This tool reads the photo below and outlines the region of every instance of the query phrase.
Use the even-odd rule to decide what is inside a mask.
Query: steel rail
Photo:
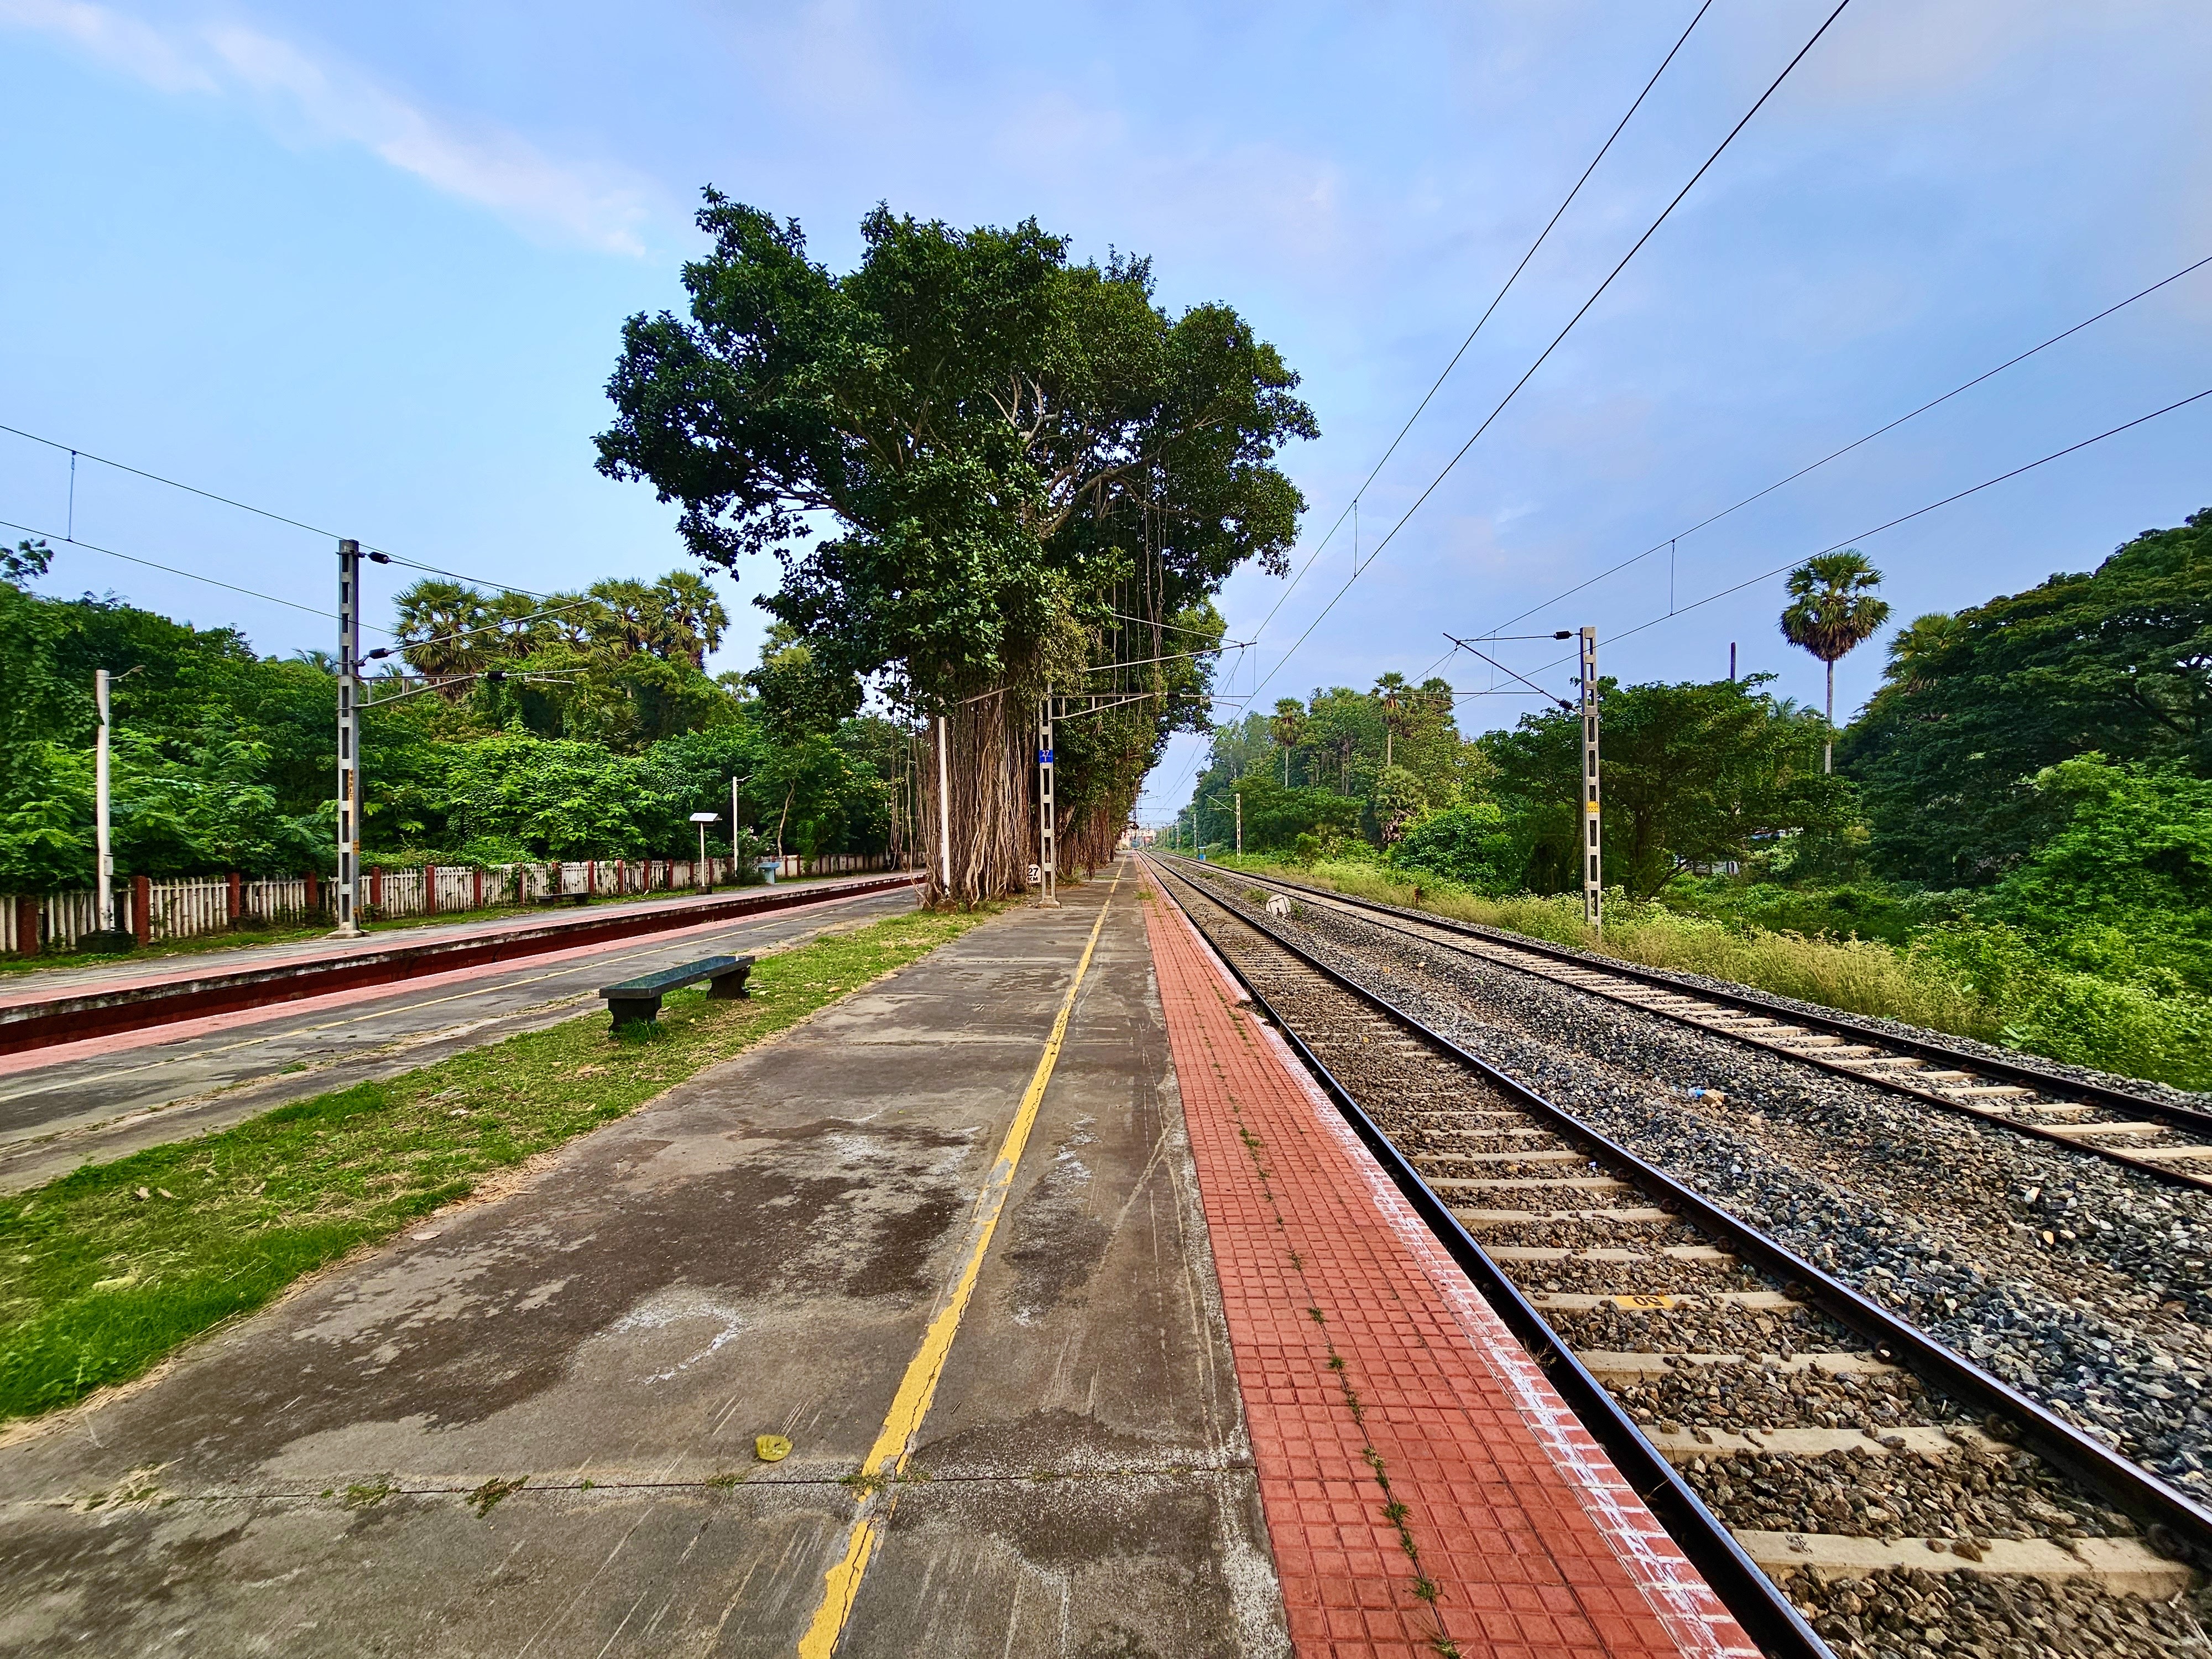
[[[2212,1510],[2069,1423],[1909,1322],[1824,1271],[1381,995],[1325,963],[1259,921],[1231,910],[1236,918],[1303,965],[1474,1070],[1559,1132],[1591,1146],[1634,1186],[1679,1211],[1883,1352],[1942,1391],[2011,1421],[2024,1445],[2136,1519],[2160,1526],[2195,1563],[2212,1562]],[[1504,1283],[1505,1276],[1435,1194],[1235,963],[1216,951],[1317,1075],[1364,1141],[1389,1147],[1377,1156],[1397,1185],[1450,1252],[1481,1285]],[[1559,1384],[1565,1378],[1604,1393],[1533,1306],[1516,1293],[1495,1305]],[[1663,1457],[1615,1406],[1606,1415],[1642,1448],[1637,1468]],[[1204,895],[1205,889],[1177,874],[1174,878]],[[1720,1525],[1699,1503],[1694,1513]],[[1599,1422],[1591,1431],[1605,1443]],[[1692,1541],[1676,1534],[1686,1553]]]
[[[1432,944],[1444,943],[1374,918],[1386,915],[1571,965],[1578,969],[1786,1021],[1827,1035],[1844,1036],[1916,1059],[1933,1060],[2048,1094],[2056,1103],[2084,1103],[2163,1120],[2160,1127],[2212,1137],[2212,1112],[2166,1103],[2150,1097],[2081,1080],[2021,1062],[1996,1060],[1928,1039],[1900,1036],[1838,1014],[1819,1014],[1747,991],[1719,990],[1667,974],[1515,934],[1265,875],[1207,866],[1241,878],[1342,907],[1391,932]],[[1800,1062],[2062,1147],[2104,1158],[2166,1182],[2201,1191],[2212,1189],[2212,1176],[2191,1172],[2115,1146],[2106,1146],[1911,1083],[1907,1079],[1847,1065],[1750,1033],[1704,1024],[1674,1011],[1623,998],[1624,1006]],[[1540,977],[1534,969],[1469,950],[1481,960]],[[1608,994],[1593,987],[1569,986],[1596,995]]]
[[[1238,964],[1214,944],[1212,936],[1165,880],[1159,888],[1200,933],[1258,1008],[1282,1035],[1395,1186],[1534,1360],[1635,1492],[1753,1641],[1774,1659],[1836,1659],[1832,1650],[1674,1468],[1486,1252],[1472,1237],[1449,1207]],[[1419,1023],[1262,929],[1255,929],[1304,963],[1431,1041],[1437,1040]],[[1510,1085],[1516,1102],[1523,1091]]]

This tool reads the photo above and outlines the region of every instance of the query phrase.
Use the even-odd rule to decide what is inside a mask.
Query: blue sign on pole
[[[1047,765],[1054,763],[1054,750],[1048,749],[1039,750],[1037,757],[1038,763],[1042,765]]]

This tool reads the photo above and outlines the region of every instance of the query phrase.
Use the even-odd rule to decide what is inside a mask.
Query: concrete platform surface
[[[1288,1646],[1133,880],[1103,875],[1054,910],[1018,910],[571,1147],[502,1194],[437,1217],[198,1347],[137,1389],[19,1433],[0,1449],[0,1647],[12,1654],[790,1655],[822,1625],[829,1584],[866,1521],[877,1530],[834,1646],[839,1655],[1177,1656],[1285,1653]],[[921,1376],[928,1388],[899,1480],[855,1480]],[[1003,1169],[1008,1128],[1034,1111],[1025,1154]],[[1048,1079],[1039,1063],[1063,1005],[1066,1042]],[[1104,905],[1094,959],[1071,1004],[1069,985]],[[1005,1183],[995,1235],[977,1229],[992,1183]],[[783,1462],[755,1459],[762,1434],[790,1437]]]
[[[1146,906],[1157,972],[1291,1632],[1299,1652],[1339,1659],[1409,1659],[1443,1653],[1465,1659],[1618,1659],[1680,1655],[1754,1659],[1758,1650],[1403,1198],[1182,915],[1147,881]]]

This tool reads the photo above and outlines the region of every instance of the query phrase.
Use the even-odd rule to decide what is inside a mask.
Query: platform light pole
[[[1056,854],[1053,697],[1048,684],[1039,705],[1037,749],[1039,779],[1040,875],[1040,908],[1056,908],[1055,857]]]
[[[941,878],[947,902],[951,901],[952,888],[949,808],[949,769],[947,756],[947,718],[941,714],[938,718],[937,746]]]
[[[1600,719],[1596,666],[1596,632],[1594,627],[1583,627],[1579,637],[1580,682],[1580,710],[1582,720],[1582,810],[1583,843],[1583,883],[1586,925],[1601,934],[1601,896],[1600,769]]]

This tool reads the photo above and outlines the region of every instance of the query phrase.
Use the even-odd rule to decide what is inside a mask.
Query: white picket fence
[[[449,866],[365,871],[360,898],[365,921],[452,915],[563,895],[607,897],[683,891],[732,882],[732,860],[623,860],[520,864],[486,867]],[[331,916],[335,890],[327,877],[246,878],[234,877],[155,878],[117,878],[114,886],[116,927],[148,943],[216,934],[238,927],[308,924]],[[43,896],[0,896],[0,955],[69,950],[98,925],[96,893],[87,891]],[[863,872],[889,867],[882,854],[839,854],[809,860],[788,854],[775,868],[776,878]]]

